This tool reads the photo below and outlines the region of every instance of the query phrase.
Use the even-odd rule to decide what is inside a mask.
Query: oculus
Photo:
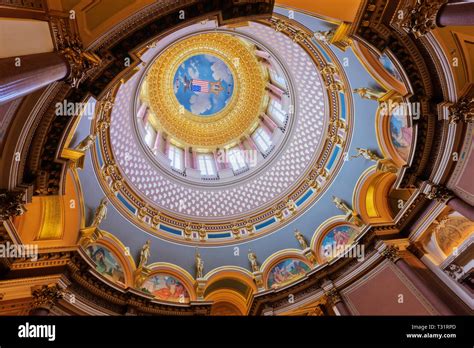
[[[215,114],[223,110],[227,106],[233,95],[234,87],[234,78],[232,73],[227,64],[217,57],[213,55],[205,54],[199,54],[186,59],[179,67],[175,73],[173,90],[178,102],[188,111],[195,115],[204,117]]]

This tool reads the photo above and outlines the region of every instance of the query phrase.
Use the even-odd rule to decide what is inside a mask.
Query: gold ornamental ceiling
[[[226,145],[237,140],[249,131],[255,123],[264,108],[266,91],[266,78],[264,70],[254,54],[253,47],[247,44],[240,39],[228,34],[220,33],[204,33],[183,40],[170,47],[158,57],[151,67],[146,78],[142,95],[148,104],[160,128],[184,145],[205,148],[213,148]],[[174,80],[177,69],[191,57],[204,54],[213,56],[224,62],[231,71],[234,81],[233,93],[225,108],[209,117],[200,117],[190,112],[181,105],[174,93]]]

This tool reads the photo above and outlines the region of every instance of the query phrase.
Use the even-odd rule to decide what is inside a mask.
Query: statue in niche
[[[148,262],[148,260],[150,256],[150,245],[151,241],[150,240],[146,240],[148,241],[143,246],[140,253],[140,261],[138,267],[138,269],[145,267]]]
[[[197,252],[195,256],[196,270],[196,279],[200,279],[203,278],[204,267],[204,263],[199,252]]]
[[[260,271],[260,269],[257,261],[257,257],[255,253],[249,250],[248,258],[250,262],[252,271],[253,272],[255,273]]]
[[[294,232],[295,237],[299,243],[302,250],[304,250],[308,249],[308,245],[304,237],[300,231],[296,229]]]
[[[94,143],[96,139],[96,135],[94,134],[90,134],[76,146],[75,150],[84,152],[90,149]]]
[[[108,201],[106,197],[104,197],[101,201],[95,212],[94,216],[93,221],[90,227],[99,227],[102,221],[106,218],[107,214],[107,207]]]
[[[364,99],[375,100],[377,101],[385,95],[387,93],[368,88],[358,88],[353,90],[354,93],[359,95],[360,97]]]
[[[352,213],[354,213],[352,209],[344,202],[339,198],[335,196],[333,196],[332,199],[333,203],[337,206],[336,207],[347,215],[355,215]]]
[[[375,162],[382,160],[382,158],[380,157],[372,151],[368,149],[360,148],[356,148],[358,154],[350,157],[353,158],[363,157],[368,160]]]

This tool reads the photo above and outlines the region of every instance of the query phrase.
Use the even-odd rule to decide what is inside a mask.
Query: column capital
[[[64,292],[58,285],[54,284],[49,285],[37,286],[31,288],[33,298],[32,307],[33,309],[40,308],[44,308],[48,310],[52,308],[59,299],[63,298]]]
[[[26,209],[23,204],[24,204],[24,192],[18,191],[9,191],[2,189],[0,191],[0,221],[4,221],[12,217],[23,215],[26,211]]]
[[[342,302],[342,298],[339,292],[336,288],[332,288],[330,289],[325,291],[325,295],[326,301],[332,305],[336,305],[337,303]]]
[[[437,18],[440,10],[449,0],[417,0],[415,1],[409,1],[410,5],[404,8],[403,13],[398,22],[400,26],[410,33],[412,33],[415,37],[419,38],[429,33],[429,32],[437,27]],[[406,1],[403,5],[408,5]]]
[[[394,263],[400,259],[401,258],[400,251],[399,247],[395,245],[387,245],[380,253],[382,256],[388,259]]]
[[[83,50],[81,45],[78,40],[72,40],[70,44],[59,50],[59,52],[68,63],[69,67],[69,74],[66,78],[67,83],[68,83],[74,88],[78,88],[83,81],[86,77],[88,71],[100,65],[102,61],[100,57],[96,54],[92,52]]]
[[[433,183],[428,183],[429,187],[428,192],[425,192],[426,198],[430,200],[435,200],[442,203],[446,203],[447,201],[455,196],[452,191],[447,188],[443,185],[437,184],[439,185],[431,184]]]
[[[456,103],[449,107],[449,120],[451,124],[456,124],[460,122],[470,123],[474,122],[474,97],[461,97]]]

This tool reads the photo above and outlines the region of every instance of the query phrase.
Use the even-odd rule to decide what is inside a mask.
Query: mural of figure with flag
[[[201,116],[208,116],[219,112],[226,107],[233,94],[234,88],[233,76],[229,68],[223,61],[216,57],[209,55],[198,55],[189,58],[180,65],[175,75],[174,91],[175,95],[179,102],[186,109],[192,113]]]

